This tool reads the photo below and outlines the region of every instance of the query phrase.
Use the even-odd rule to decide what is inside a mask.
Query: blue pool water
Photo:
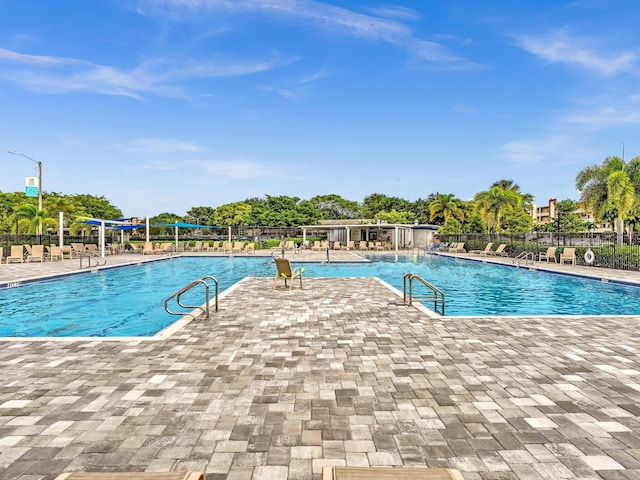
[[[178,317],[168,315],[163,308],[164,299],[196,278],[212,275],[219,279],[221,292],[248,275],[273,277],[275,266],[267,258],[223,258],[183,257],[102,271],[98,273],[72,276],[0,291],[0,336],[28,337],[39,336],[151,336],[174,322]],[[404,274],[410,272],[420,275],[443,291],[446,297],[446,312],[449,316],[585,315],[625,315],[640,314],[640,288],[611,284],[580,278],[436,256],[417,257],[407,256],[372,258],[369,264],[305,264],[304,277],[379,277],[402,291]],[[185,297],[186,302],[192,304],[204,303],[201,289],[196,300]]]

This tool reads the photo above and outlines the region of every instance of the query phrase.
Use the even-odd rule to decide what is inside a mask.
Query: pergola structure
[[[327,236],[330,241],[339,241],[348,246],[350,241],[382,241],[391,242],[393,250],[397,251],[402,248],[410,247],[416,245],[414,241],[414,229],[417,227],[426,227],[409,224],[394,224],[381,223],[377,224],[325,224],[301,226],[303,233],[303,242],[306,242],[307,234],[311,232],[327,232]]]

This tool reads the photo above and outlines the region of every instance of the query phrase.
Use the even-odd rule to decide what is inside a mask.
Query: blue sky
[[[640,154],[640,32],[637,27],[640,5],[636,0],[417,0],[413,1],[211,0],[0,0],[0,191],[22,191],[25,177],[37,174],[33,163],[5,152],[14,149],[43,163],[43,191],[104,195],[126,215],[141,216],[169,212],[184,215],[191,206],[213,206],[265,195],[290,195],[306,199],[333,192],[356,202],[375,192],[415,200],[436,192],[451,193],[465,200],[502,178],[514,180],[541,205],[550,198],[579,199],[574,182],[578,170],[624,152],[627,160]]]

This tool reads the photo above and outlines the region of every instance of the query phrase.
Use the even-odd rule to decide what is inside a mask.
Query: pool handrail
[[[433,285],[418,275],[411,273],[406,273],[404,276],[404,289],[403,302],[406,303],[408,297],[408,304],[411,306],[414,300],[421,302],[433,301],[434,307],[434,311],[438,314],[438,304],[441,304],[441,315],[445,316],[445,296],[443,292]],[[432,291],[432,295],[413,295],[413,280],[415,279],[424,285]],[[408,282],[408,296],[407,293],[407,280]]]
[[[205,318],[209,319],[210,315],[209,302],[210,304],[210,287],[206,280],[208,279],[213,280],[215,287],[215,311],[218,312],[219,308],[219,287],[218,280],[210,274],[199,279],[194,280],[184,287],[166,298],[164,302],[164,307],[166,312],[172,315],[190,315],[195,319],[196,315],[192,314],[193,310],[198,309],[205,313]],[[200,305],[184,305],[181,301],[181,295],[198,285],[205,285],[205,294],[206,300],[204,306]],[[183,308],[188,308],[192,310],[191,312],[174,312],[169,309],[168,304],[174,297],[178,305]]]

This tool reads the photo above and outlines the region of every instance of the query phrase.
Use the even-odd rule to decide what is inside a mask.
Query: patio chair
[[[457,469],[441,468],[430,468],[408,467],[392,468],[394,467],[345,467],[337,466],[335,467],[324,467],[322,473],[322,480],[464,480],[462,475]]]
[[[563,264],[568,261],[569,262],[573,265],[577,264],[576,263],[576,259],[575,248],[563,248],[559,258],[559,264]]]
[[[47,247],[49,260],[53,262],[54,260],[58,260],[62,261],[63,259],[63,251],[61,247],[57,246],[49,246],[51,247]]]
[[[548,247],[547,251],[545,252],[541,252],[538,259],[539,261],[546,260],[547,264],[551,260],[557,263],[556,254],[557,247]]]
[[[493,242],[488,242],[483,250],[470,250],[469,253],[474,254],[478,254],[485,255],[489,254],[490,251],[491,253]]]
[[[466,253],[466,251],[464,248],[465,242],[458,242],[448,249],[448,252],[453,253]]]
[[[302,274],[305,269],[299,268],[293,271],[290,261],[284,258],[275,258],[274,260],[276,267],[276,273],[273,288],[276,289],[279,280],[284,280],[285,287],[292,291],[294,281],[297,277],[299,280],[301,289],[303,288],[302,283]],[[288,285],[289,280],[290,284]]]
[[[20,263],[24,262],[24,245],[11,245],[11,252],[7,258],[5,259],[5,263]]]
[[[144,245],[142,252],[143,255],[148,254],[154,254],[158,252],[156,251],[158,250],[154,249],[152,242],[145,242]]]
[[[495,256],[507,257],[509,256],[507,252],[504,251],[507,245],[508,244],[500,244],[494,251],[490,251],[485,254]]]
[[[26,261],[30,263],[31,262],[44,262],[45,256],[44,245],[32,245],[31,248],[31,253],[27,256]]]
[[[202,472],[186,472],[121,472],[71,472],[63,473],[55,478],[55,480],[205,480],[205,474]]]

